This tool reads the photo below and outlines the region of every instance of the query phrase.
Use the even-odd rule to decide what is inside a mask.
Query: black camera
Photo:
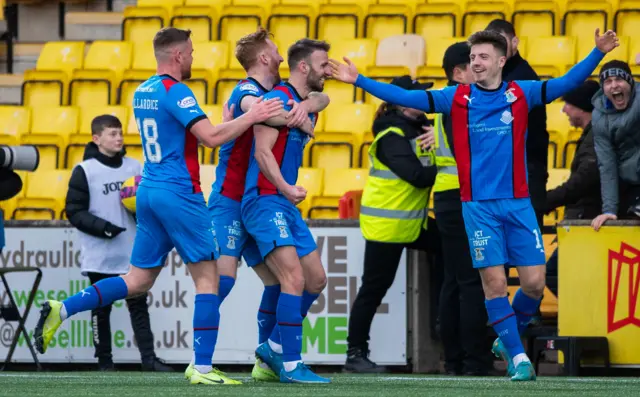
[[[22,188],[22,181],[19,175],[13,171],[21,171],[34,172],[38,167],[40,158],[38,149],[34,146],[26,145],[24,146],[0,146],[0,201],[10,199],[19,193]]]

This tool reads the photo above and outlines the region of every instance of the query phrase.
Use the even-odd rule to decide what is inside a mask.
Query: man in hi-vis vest
[[[483,290],[479,272],[473,268],[467,235],[465,229],[460,198],[460,188],[456,162],[453,155],[451,118],[438,114],[435,118],[436,161],[438,172],[434,188],[434,207],[437,225],[441,236],[444,267],[444,280],[441,293],[439,316],[440,320],[441,339],[443,343],[445,360],[445,371],[450,375],[487,375],[492,368],[491,346],[487,337],[487,314],[485,308]],[[446,51],[443,60],[443,68],[449,81],[448,85],[469,84],[473,81],[470,65],[470,47],[465,41],[451,45]]]
[[[422,111],[383,103],[376,114],[373,129],[374,139],[369,149],[370,170],[362,198],[360,212],[360,227],[366,241],[364,259],[364,272],[360,289],[351,310],[348,332],[348,349],[344,371],[361,373],[384,372],[384,368],[377,365],[368,358],[368,343],[371,324],[377,309],[394,280],[403,250],[407,247],[426,251],[432,236],[427,231],[436,231],[437,227],[427,227],[427,210],[431,188],[434,184],[436,175],[435,158],[432,148],[434,142],[431,124]],[[392,84],[411,90],[423,90],[431,86],[411,80],[410,75],[393,79]]]
[[[88,143],[85,149],[83,161],[75,167],[70,178],[65,210],[70,223],[78,229],[81,248],[81,272],[94,284],[100,280],[125,274],[129,271],[129,261],[136,232],[136,221],[121,203],[120,190],[123,183],[128,179],[141,174],[141,164],[136,160],[125,156],[123,145],[122,125],[118,118],[111,115],[100,115],[91,122],[92,142]],[[148,371],[168,371],[173,370],[155,357],[153,335],[151,331],[146,294],[140,296],[126,300],[136,341],[141,354],[142,369]],[[92,310],[92,321],[95,355],[98,359],[100,370],[107,371],[113,370],[110,321],[111,305]]]

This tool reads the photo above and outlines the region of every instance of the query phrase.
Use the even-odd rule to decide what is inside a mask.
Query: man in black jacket
[[[78,238],[81,245],[81,272],[94,284],[100,280],[127,273],[129,269],[129,261],[136,230],[136,223],[132,216],[122,205],[120,199],[120,188],[126,179],[140,174],[141,168],[139,161],[125,157],[121,123],[115,116],[103,115],[95,118],[92,122],[92,141],[86,146],[83,161],[74,168],[69,183],[65,209],[68,219],[80,232]],[[126,300],[136,341],[141,354],[142,369],[148,371],[171,371],[172,369],[158,360],[155,355],[153,335],[151,329],[146,294]],[[109,371],[114,369],[112,357],[110,319],[111,305],[92,310],[92,321],[95,352],[101,370]]]
[[[547,192],[547,202],[546,213],[551,212],[560,207],[565,206],[564,219],[592,219],[600,215],[602,204],[600,191],[600,176],[594,144],[591,122],[593,107],[591,99],[599,89],[599,83],[588,80],[581,86],[565,95],[562,99],[566,102],[562,111],[567,115],[572,126],[583,129],[582,134],[577,142],[575,155],[571,164],[571,172],[567,181],[561,185]],[[547,262],[547,284],[550,290],[557,296],[558,249],[557,248]]]
[[[528,133],[526,147],[529,192],[532,204],[535,211],[539,226],[542,230],[546,203],[546,185],[548,176],[547,169],[549,137],[546,127],[546,109],[544,105],[531,109],[528,120]],[[486,29],[500,33],[508,42],[507,61],[503,69],[502,77],[504,81],[527,80],[539,80],[538,76],[528,62],[522,58],[518,51],[519,40],[512,24],[502,19],[496,19],[489,23]]]

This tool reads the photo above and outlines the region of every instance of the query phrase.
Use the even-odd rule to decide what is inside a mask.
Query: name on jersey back
[[[158,100],[156,99],[142,99],[134,98],[134,100],[133,105],[134,109],[153,110],[158,110]]]

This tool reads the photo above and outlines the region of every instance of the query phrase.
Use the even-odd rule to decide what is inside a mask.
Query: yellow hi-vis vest
[[[391,127],[377,134],[369,149],[370,162],[371,166],[361,201],[360,216],[360,225],[364,238],[371,241],[398,243],[410,243],[416,240],[427,223],[427,209],[431,188],[417,188],[397,176],[385,165],[380,162],[376,156],[377,144],[382,137],[389,133],[393,133],[404,136],[402,129]],[[410,141],[416,155],[424,166],[434,165],[435,161],[435,156],[433,152],[421,151],[417,138]]]
[[[434,121],[435,143],[436,148],[435,153],[436,158],[435,160],[438,171],[433,189],[434,192],[438,192],[456,189],[460,189],[456,162],[449,145],[442,122],[442,114],[436,114]]]

